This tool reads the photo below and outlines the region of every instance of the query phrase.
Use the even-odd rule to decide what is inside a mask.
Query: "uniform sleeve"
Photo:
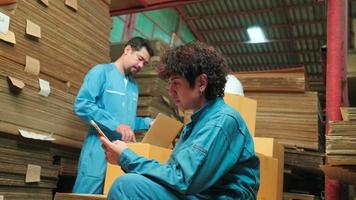
[[[98,107],[97,100],[103,92],[103,88],[105,84],[106,79],[105,72],[103,67],[95,66],[97,67],[92,68],[85,77],[82,85],[77,95],[74,106],[74,112],[83,120],[87,123],[91,120],[93,120],[103,125],[112,131],[115,131],[119,123],[110,113],[103,109]]]
[[[219,127],[203,126],[197,134],[203,135],[195,141],[193,145],[188,145],[177,152],[173,152],[173,153],[168,164],[161,164],[154,160],[150,160],[143,157],[139,156],[130,149],[126,149],[121,155],[119,159],[119,163],[126,172],[141,174],[165,186],[173,189],[185,195],[198,193],[212,186],[218,180],[236,163],[242,148],[244,139],[240,137],[238,140],[241,144],[233,144],[237,146],[233,152],[229,150],[230,146],[226,137],[223,129]]]
[[[153,120],[152,118],[148,117],[136,117],[135,120],[135,125],[134,130],[136,131],[141,130],[145,130],[149,129],[150,125]]]

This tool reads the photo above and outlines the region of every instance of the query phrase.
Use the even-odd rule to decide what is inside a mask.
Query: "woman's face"
[[[201,105],[201,103],[202,99],[206,100],[205,99],[204,95],[201,95],[201,89],[198,79],[200,78],[197,78],[196,82],[194,87],[190,87],[189,83],[186,79],[181,76],[176,75],[172,75],[168,80],[168,92],[173,101],[176,105],[179,108],[183,110],[191,109],[194,110],[198,109]]]

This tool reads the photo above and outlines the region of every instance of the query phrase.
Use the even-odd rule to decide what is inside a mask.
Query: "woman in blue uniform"
[[[138,155],[128,148],[125,142],[117,141],[112,143],[101,137],[108,162],[120,165],[127,174],[117,178],[110,190],[108,199],[245,199],[256,199],[259,183],[259,161],[254,152],[253,142],[246,125],[240,114],[232,108],[225,104],[222,98],[226,81],[226,63],[220,54],[212,48],[202,43],[198,42],[175,48],[167,52],[163,59],[163,64],[159,71],[160,75],[168,80],[168,91],[175,104],[182,110],[190,109],[194,111],[190,121],[181,132],[179,140],[166,164],[162,164]]]
[[[77,95],[74,106],[75,113],[84,121],[89,124],[90,119],[96,121],[111,140],[135,141],[135,137],[132,129],[147,129],[152,119],[150,118],[140,118],[136,117],[136,113],[138,96],[138,85],[132,76],[141,70],[153,54],[153,52],[148,41],[139,37],[135,37],[128,41],[121,56],[114,63],[104,64],[99,64],[92,68],[86,75],[80,90]],[[73,193],[101,194],[103,189],[106,167],[105,155],[95,129],[90,126],[88,134],[83,143],[82,149],[79,160],[77,178],[73,189]]]

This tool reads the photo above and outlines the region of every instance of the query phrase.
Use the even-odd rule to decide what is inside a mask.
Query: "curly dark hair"
[[[184,77],[188,81],[191,88],[195,86],[195,81],[198,76],[202,74],[206,74],[208,78],[208,84],[205,92],[205,96],[207,100],[212,100],[218,97],[224,97],[224,89],[226,81],[227,67],[224,59],[221,54],[217,52],[214,48],[207,45],[201,42],[194,42],[168,50],[162,57],[161,63],[158,67],[158,73],[161,78],[167,79],[173,75],[178,75]]]

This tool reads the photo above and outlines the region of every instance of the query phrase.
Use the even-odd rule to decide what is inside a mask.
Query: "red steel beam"
[[[185,21],[188,27],[193,33],[197,39],[197,40],[201,41],[205,41],[203,39],[203,37],[196,27],[192,21],[190,21],[186,20],[187,15],[186,14],[183,8],[179,6],[177,7],[176,8],[176,9],[181,17],[183,17],[183,18]]]
[[[300,4],[285,6],[277,6],[268,8],[264,8],[255,10],[247,11],[237,11],[221,13],[216,14],[212,15],[196,16],[191,16],[186,20],[192,20],[209,19],[221,17],[234,16],[244,16],[261,14],[266,13],[281,12],[285,12],[289,10],[289,9],[300,8],[304,8],[317,5],[322,5],[326,2],[314,1],[312,3],[306,4]]]
[[[332,0],[326,2],[328,3],[327,8],[327,55],[326,98],[326,128],[325,133],[327,134],[330,128],[328,123],[331,121],[341,121],[341,115],[340,110],[342,95],[342,88],[341,84],[342,78],[342,69],[345,68],[345,62],[346,54],[344,45],[346,45],[346,39],[344,34],[345,30],[345,14],[347,10],[347,0]],[[340,184],[338,180],[331,179],[325,176],[325,200],[340,200],[341,189]]]
[[[277,28],[288,28],[292,26],[305,25],[317,24],[325,22],[324,20],[320,20],[318,21],[307,21],[292,23],[273,24],[259,25],[263,30]],[[246,31],[246,29],[250,26],[238,26],[240,27],[232,28],[227,28],[211,29],[199,30],[199,31],[204,33],[205,34],[209,34],[225,32],[231,32],[242,31]]]
[[[141,7],[127,8],[112,10],[110,11],[110,15],[113,16],[117,16],[131,13],[142,12],[153,10],[161,9],[165,8],[181,6],[181,5],[185,5],[197,3],[202,2],[207,0],[180,0],[172,1],[174,0],[170,1],[163,1],[159,3],[151,4],[150,5],[149,2],[147,6],[143,8]]]
[[[259,52],[243,53],[239,53],[223,54],[226,58],[235,57],[255,56],[264,55],[272,56],[275,55],[293,55],[306,54],[315,53],[320,54],[320,49],[314,49],[316,50],[311,50],[295,51],[277,52]]]
[[[149,4],[147,0],[135,0],[143,7],[147,7]]]
[[[235,45],[257,45],[273,43],[290,42],[292,41],[292,38],[282,38],[278,39],[271,39],[264,43],[252,43],[244,41],[220,41],[212,42],[206,41],[211,45],[216,46]],[[315,36],[294,37],[293,39],[296,40],[321,40],[325,39],[325,35],[317,35]]]
[[[229,64],[230,66],[233,65],[240,67],[246,67],[250,68],[257,67],[269,67],[267,68],[274,67],[284,67],[282,68],[289,67],[299,67],[304,65],[310,65],[321,64],[321,62],[317,61],[319,62],[309,62],[293,63],[289,63],[273,64],[255,64],[247,65],[236,63],[231,63]]]
[[[230,65],[230,68],[234,70],[232,71],[239,71],[243,72],[250,71],[261,71],[274,69],[278,69],[293,68],[302,66],[302,64],[290,64],[284,65],[286,64],[274,65],[244,65],[232,64],[234,65]]]

